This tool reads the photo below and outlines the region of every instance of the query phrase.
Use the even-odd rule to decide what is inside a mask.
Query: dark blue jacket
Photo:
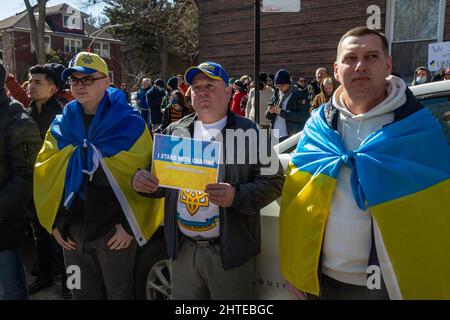
[[[162,116],[161,107],[162,100],[165,95],[165,91],[160,89],[155,86],[154,86],[146,93],[147,104],[150,110],[151,118],[151,124],[161,124],[162,120]]]
[[[148,109],[148,106],[146,96],[147,92],[149,91],[151,87],[146,88],[141,87],[137,94],[139,103],[139,107],[142,109]]]

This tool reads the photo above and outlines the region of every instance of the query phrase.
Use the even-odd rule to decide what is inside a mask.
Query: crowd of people
[[[238,115],[255,121],[260,128],[271,130],[273,136],[278,138],[280,142],[302,130],[304,125],[313,111],[329,101],[340,84],[334,76],[330,76],[325,67],[318,67],[312,80],[309,81],[301,74],[296,82],[286,69],[281,69],[275,74],[260,73],[258,86],[260,98],[259,107],[259,119],[255,119],[255,83],[249,75],[243,75],[238,78],[230,77],[229,84],[232,90],[229,106],[230,111]],[[137,94],[137,104],[145,120],[151,127],[153,132],[161,132],[172,122],[179,120],[179,116],[184,116],[194,112],[190,100],[190,88],[183,79],[182,74],[169,79],[166,84],[160,79],[153,82],[148,78],[144,78]],[[450,67],[444,68],[433,76],[426,67],[420,66],[414,73],[411,86],[450,79]],[[181,93],[175,99],[172,95],[173,90]]]
[[[95,53],[79,52],[66,67],[56,64],[37,65],[30,68],[28,81],[21,86],[0,62],[0,121],[2,125],[0,151],[0,299],[27,299],[29,295],[54,284],[55,274],[60,276],[64,297],[80,299],[134,299],[133,276],[136,247],[144,245],[163,221],[167,252],[171,260],[173,299],[253,299],[254,258],[261,252],[261,209],[281,196],[280,223],[280,266],[291,296],[298,299],[450,299],[450,244],[447,233],[450,228],[447,200],[450,195],[450,148],[441,128],[427,109],[416,100],[404,81],[393,74],[386,37],[375,30],[359,27],[348,31],[339,42],[332,78],[325,67],[317,68],[314,79],[308,84],[303,74],[295,82],[287,70],[281,68],[274,75],[260,74],[256,85],[248,74],[232,79],[219,63],[205,62],[167,80],[143,78],[137,97],[139,112],[130,106],[131,97],[124,82],[117,88],[110,83],[107,63]],[[204,190],[181,190],[160,186],[158,178],[152,174],[152,134],[183,135],[206,141],[215,140],[225,131],[269,130],[271,138],[281,141],[304,130],[285,175],[277,157],[278,169],[268,174],[258,151],[255,161],[240,165],[236,159],[228,159],[219,169],[217,183],[207,184]],[[39,259],[32,269],[36,279],[28,288],[19,249],[30,223]],[[224,155],[231,146],[234,157],[253,158],[252,145],[260,145],[259,134],[240,145],[236,140],[222,145]],[[65,268],[73,264],[81,269],[81,287],[67,289]],[[381,285],[375,289],[367,287],[368,266],[381,268]],[[430,70],[420,66],[415,73],[412,86],[432,81]],[[450,80],[449,67],[433,79]],[[255,85],[260,95],[259,111],[255,110]]]

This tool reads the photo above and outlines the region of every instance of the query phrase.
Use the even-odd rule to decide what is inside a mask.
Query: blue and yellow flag
[[[356,151],[347,151],[338,133],[329,127],[324,116],[324,105],[311,118],[306,125],[296,150],[292,154],[280,208],[280,262],[284,277],[302,291],[319,295],[318,269],[324,233],[340,167],[344,164],[352,169],[351,183],[355,201],[362,210],[369,210],[381,235],[381,252],[376,251],[386,259],[381,268],[391,297],[410,299],[450,299],[450,212],[448,202],[450,198],[450,149],[441,127],[428,110],[424,108],[404,119],[386,126],[367,137]]]
[[[62,198],[65,207],[69,208],[75,196],[84,197],[82,184],[86,173],[91,179],[98,166],[102,167],[127,219],[137,241],[141,245],[145,244],[162,222],[163,214],[163,201],[146,198],[139,195],[132,189],[131,182],[133,176],[138,168],[145,168],[150,164],[152,149],[152,140],[148,129],[140,115],[128,105],[122,91],[108,88],[86,133],[82,107],[77,101],[73,101],[65,107],[62,114],[56,117],[47,133],[43,146],[38,156],[35,165],[33,194],[37,212],[40,222],[50,233]]]

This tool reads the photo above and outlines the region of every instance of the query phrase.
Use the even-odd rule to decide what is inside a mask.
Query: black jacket
[[[4,89],[0,87],[0,250],[10,249],[18,247],[21,243],[25,235],[26,217],[27,208],[29,201],[32,197],[32,182],[34,163],[42,144],[37,125],[26,112],[23,106],[12,98],[8,98]]]
[[[294,87],[292,94],[288,101],[286,110],[282,110],[279,116],[285,119],[288,136],[291,136],[298,132],[302,130],[306,122],[309,118],[310,100],[309,102],[307,91]],[[276,105],[278,106],[280,97],[279,91],[275,91],[274,94],[269,101],[269,104]],[[265,115],[268,120],[271,120],[271,129],[273,128],[277,115],[273,113],[266,111]]]
[[[41,113],[39,113],[35,102],[33,101],[28,109],[29,114],[37,124],[39,128],[41,138],[44,140],[45,139],[45,135],[54,119],[56,115],[61,114],[63,109],[61,105],[56,99],[55,97],[51,97],[41,108]]]
[[[151,124],[161,124],[162,119],[161,106],[163,98],[166,94],[164,90],[161,90],[154,86],[147,92],[146,97],[148,106],[150,110],[151,117],[150,122],[151,120]]]
[[[161,132],[167,128],[170,124],[170,113],[171,105],[169,105],[163,110],[162,115],[162,122],[160,126],[157,131],[157,132]],[[186,116],[191,113],[187,107],[183,107],[182,112],[182,118]]]
[[[311,82],[308,86],[312,88],[314,95],[318,95],[321,91],[320,87],[320,83],[316,80],[315,80]]]
[[[261,243],[260,209],[277,199],[281,194],[284,181],[283,169],[276,156],[278,167],[276,173],[265,175],[261,174],[261,168],[270,166],[261,164],[259,156],[255,164],[250,164],[249,158],[256,155],[250,152],[252,142],[257,146],[259,142],[245,140],[245,164],[236,164],[237,150],[238,143],[235,138],[234,147],[235,164],[221,164],[219,170],[219,181],[232,184],[236,191],[235,198],[230,208],[219,207],[220,213],[220,249],[223,268],[228,269],[239,266],[260,253]],[[146,195],[150,197],[165,197],[165,209],[164,228],[168,255],[172,258],[176,259],[180,242],[180,233],[177,225],[176,212],[179,190],[160,187],[155,193]],[[164,133],[169,135],[173,134],[193,137],[194,123],[197,118],[197,114],[191,114],[169,126]],[[255,122],[238,116],[229,111],[227,117],[227,123],[221,134],[225,137],[225,129],[257,130]],[[224,157],[224,163],[227,163],[226,146],[226,137],[222,144],[222,153]]]

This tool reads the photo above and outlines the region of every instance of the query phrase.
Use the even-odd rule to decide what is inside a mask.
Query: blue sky
[[[1,0],[0,20],[2,20],[26,9],[25,4],[23,0]],[[82,11],[88,14],[92,13],[93,15],[97,15],[101,13],[103,9],[103,4],[99,4],[87,8],[82,6],[80,1],[76,0],[51,0],[47,3],[47,7],[52,6],[63,3],[66,3],[81,10]],[[31,0],[30,3],[35,5],[36,1],[35,0]]]

